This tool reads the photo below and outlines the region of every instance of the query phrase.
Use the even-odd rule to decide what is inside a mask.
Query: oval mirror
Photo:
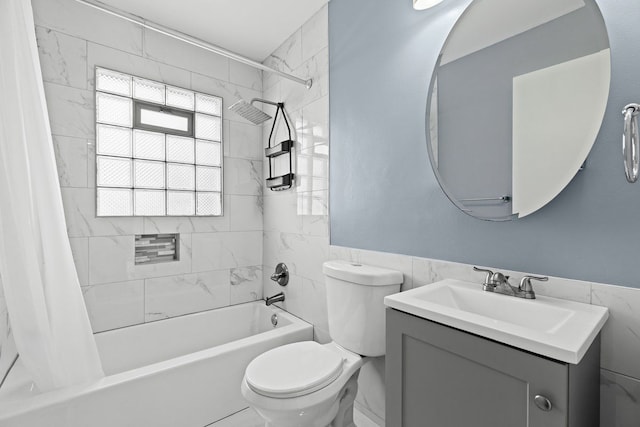
[[[599,131],[608,99],[610,76],[610,57],[608,37],[602,16],[594,0],[475,0],[468,6],[451,31],[441,52],[432,78],[427,109],[427,137],[430,160],[439,183],[452,202],[469,215],[486,220],[508,220],[526,216],[543,207],[562,191],[582,167]]]

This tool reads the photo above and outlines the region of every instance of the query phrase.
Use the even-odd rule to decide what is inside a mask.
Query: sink
[[[473,287],[450,283],[441,286],[427,287],[420,292],[416,290],[413,298],[463,312],[471,313],[491,319],[497,322],[504,322],[544,332],[551,332],[560,327],[571,317],[572,311],[568,309],[545,304],[531,304],[531,300],[511,297],[513,301],[497,296],[503,296],[483,291],[477,285]]]
[[[608,308],[542,296],[529,300],[483,291],[480,284],[448,279],[436,283],[385,297],[384,302],[386,306],[515,347],[561,361],[576,364],[580,361],[608,318]]]

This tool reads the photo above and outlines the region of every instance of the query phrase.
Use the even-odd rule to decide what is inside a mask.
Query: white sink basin
[[[529,300],[483,291],[480,284],[447,279],[436,283],[385,297],[384,301],[386,306],[525,350],[568,363],[576,364],[580,361],[608,318],[608,308],[547,297],[539,296],[533,300]]]

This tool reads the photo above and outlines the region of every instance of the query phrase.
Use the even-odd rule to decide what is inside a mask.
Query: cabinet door
[[[568,387],[568,365],[538,356],[471,334],[387,308],[387,354],[386,358],[387,402],[386,415],[388,427],[567,427]],[[552,404],[551,411],[543,411],[533,402],[536,395],[545,396]]]

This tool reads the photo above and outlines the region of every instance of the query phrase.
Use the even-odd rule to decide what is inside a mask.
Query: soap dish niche
[[[142,235],[135,235],[135,265],[144,265],[179,261],[179,234],[146,234]]]

